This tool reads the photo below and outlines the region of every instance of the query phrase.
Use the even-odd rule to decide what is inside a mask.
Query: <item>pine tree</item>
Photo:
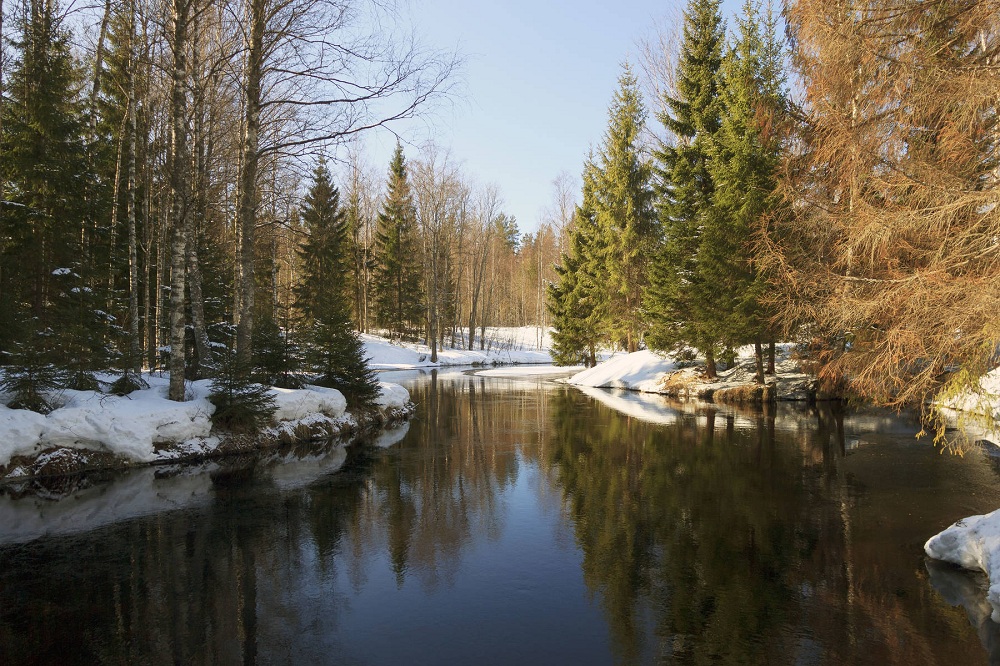
[[[756,266],[752,239],[778,205],[776,172],[782,156],[782,143],[777,131],[785,108],[780,43],[777,38],[773,11],[763,14],[759,2],[746,0],[742,18],[737,19],[738,33],[734,47],[727,53],[723,67],[722,122],[712,141],[712,157],[708,166],[714,184],[713,205],[706,216],[698,256],[700,273],[715,295],[702,310],[722,343],[730,347],[751,343],[755,344],[758,382],[764,382],[762,344],[772,339],[769,330],[769,313],[762,302],[768,285]]]
[[[419,263],[419,249],[416,226],[416,216],[402,148],[398,143],[390,165],[387,195],[378,217],[375,244],[375,266],[373,282],[377,322],[400,337],[419,328],[423,313],[422,275]]]
[[[626,63],[609,111],[609,125],[599,157],[595,187],[595,218],[607,279],[603,281],[607,292],[604,322],[612,342],[632,352],[636,351],[644,333],[641,308],[641,301],[647,274],[647,262],[656,244],[656,224],[650,184],[650,165],[641,153],[640,136],[644,128],[645,114],[636,78]]]
[[[709,168],[712,138],[720,127],[720,72],[725,31],[718,0],[690,0],[684,15],[683,39],[677,70],[676,96],[668,95],[664,101],[669,111],[659,114],[659,118],[673,138],[673,143],[664,145],[655,153],[659,181],[657,195],[663,241],[650,272],[650,284],[645,297],[650,319],[649,343],[663,350],[691,344],[705,352],[709,377],[715,377],[715,348],[719,341],[717,333],[710,326],[705,311],[712,299],[712,286],[706,282],[699,269],[698,255],[704,221],[711,208],[714,185]]]
[[[372,406],[380,393],[374,373],[367,365],[361,340],[352,325],[349,297],[342,288],[350,270],[345,216],[339,206],[339,192],[330,180],[330,174],[324,162],[320,162],[314,172],[312,185],[304,201],[302,219],[310,236],[299,252],[302,263],[302,278],[296,289],[297,305],[302,314],[302,327],[307,344],[306,355],[307,366],[317,375],[315,383],[341,390],[351,406],[364,408]]]

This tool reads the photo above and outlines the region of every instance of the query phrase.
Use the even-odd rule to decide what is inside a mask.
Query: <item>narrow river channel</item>
[[[450,372],[386,374],[386,379],[406,385],[419,409],[412,423],[373,446],[321,452],[284,465],[229,465],[198,472],[150,468],[112,477],[57,501],[7,490],[0,493],[0,664],[14,664],[633,664],[1000,664],[1000,634],[983,599],[982,578],[925,560],[922,542],[958,518],[1000,508],[1000,463],[979,451],[961,457],[938,454],[906,416],[784,406],[764,412],[674,405],[656,397],[574,388],[541,379],[488,378]]]

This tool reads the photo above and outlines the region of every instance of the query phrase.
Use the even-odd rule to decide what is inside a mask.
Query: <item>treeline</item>
[[[367,401],[372,385],[355,331],[373,331],[443,343],[483,345],[487,327],[544,319],[543,285],[557,252],[558,224],[522,237],[494,189],[472,187],[460,168],[432,148],[408,164],[399,147],[385,176],[371,173],[351,138],[408,119],[449,92],[458,57],[426,49],[408,37],[391,5],[327,0],[132,0],[108,3],[70,16],[53,0],[1,4],[3,47],[0,62],[0,350],[4,387],[17,406],[46,410],[47,388],[94,389],[98,371],[118,370],[117,392],[141,386],[142,369],[169,369],[171,399],[183,400],[184,380],[227,374],[232,398],[250,381],[292,385],[305,373]],[[94,18],[93,44],[80,47],[86,19]],[[342,166],[333,172],[324,155]]]
[[[698,349],[706,357],[709,377],[716,373],[715,361],[740,345],[755,344],[757,380],[764,381],[767,345],[780,338],[800,341],[823,379],[886,404],[904,404],[967,387],[1000,362],[995,312],[1000,304],[1000,216],[996,210],[998,170],[997,102],[1000,83],[1000,3],[993,0],[862,2],[854,0],[795,0],[785,3],[780,17],[771,6],[747,0],[728,38],[717,0],[690,0],[684,14],[683,31],[669,67],[650,67],[661,74],[657,133],[645,127],[646,114],[635,77],[626,66],[610,110],[607,134],[585,166],[583,193],[549,298],[559,361],[593,363],[597,346],[610,343],[632,350],[643,344],[662,350]]]

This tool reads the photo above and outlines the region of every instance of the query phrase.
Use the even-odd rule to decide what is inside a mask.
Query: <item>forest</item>
[[[654,349],[703,354],[709,379],[739,346],[754,345],[757,383],[774,371],[774,341],[796,341],[799,355],[827,389],[886,405],[903,406],[979,388],[979,378],[998,365],[998,163],[997,93],[1000,88],[1000,3],[974,0],[920,1],[790,0],[779,7],[748,0],[728,32],[717,1],[691,0],[685,9],[682,34],[661,39],[643,68],[656,83],[650,123],[636,75],[626,65],[610,108],[608,129],[583,170],[583,191],[549,296],[554,322],[554,356],[563,363],[595,363],[595,350],[610,343],[632,351],[644,344]]]
[[[554,361],[593,364],[601,348],[703,354],[709,376],[741,346],[754,345],[758,382],[773,368],[775,341],[794,341],[822,381],[882,404],[902,405],[967,388],[998,364],[1000,221],[997,210],[1000,0],[788,0],[780,6],[748,0],[727,27],[719,0],[689,0],[677,32],[646,48],[638,65],[624,64],[604,135],[583,164],[579,196],[570,178],[557,178],[551,214],[532,233],[521,233],[497,186],[483,186],[445,149],[399,141],[390,163],[371,166],[359,138],[418,116],[452,94],[462,57],[415,42],[390,5],[349,0],[108,0],[79,14],[53,0],[0,4],[0,362],[11,405],[46,412],[51,387],[96,388],[100,372],[114,371],[116,393],[141,387],[143,370],[169,370],[171,399],[184,400],[184,379],[222,377],[232,398],[256,383],[292,387],[306,375],[365,404],[376,390],[357,333],[423,340],[431,347],[485,345],[490,326],[554,326]],[[75,39],[87,19],[94,19],[93,41]]]
[[[307,372],[312,382],[340,388],[359,405],[369,403],[374,391],[357,333],[373,330],[396,339],[425,338],[435,354],[438,344],[485,345],[486,328],[545,320],[544,285],[553,274],[557,222],[521,235],[496,186],[478,186],[448,152],[430,145],[408,160],[402,136],[390,164],[371,166],[357,138],[377,130],[389,131],[450,96],[460,55],[427,48],[408,34],[391,4],[330,0],[254,0],[248,3],[201,0],[111,2],[74,13],[52,0],[31,1],[2,7],[4,47],[0,84],[0,351],[11,406],[48,412],[46,392],[56,388],[96,389],[100,371],[116,373],[112,391],[122,394],[143,386],[142,370],[169,370],[171,399],[184,400],[184,380],[221,376],[228,397],[253,399],[252,383],[295,387]],[[100,22],[91,48],[79,46],[81,11]]]

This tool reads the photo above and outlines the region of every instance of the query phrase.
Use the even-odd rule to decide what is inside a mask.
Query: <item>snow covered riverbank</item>
[[[308,440],[334,438],[364,428],[405,419],[412,410],[407,390],[400,386],[383,382],[375,414],[360,418],[347,412],[345,397],[335,389],[311,386],[296,390],[271,388],[277,406],[272,426],[253,436],[236,437],[213,429],[211,416],[215,408],[208,399],[211,388],[209,379],[189,383],[189,400],[180,403],[167,400],[168,376],[146,375],[150,387],[122,397],[91,391],[64,391],[52,398],[58,408],[46,415],[0,405],[0,478],[17,478],[68,473],[93,468],[118,467],[196,459]]]
[[[653,393],[681,398],[694,398],[724,402],[744,402],[764,399],[793,400],[807,400],[817,397],[816,383],[813,378],[799,370],[797,363],[788,358],[791,345],[780,345],[778,351],[776,375],[767,377],[767,385],[762,388],[753,383],[753,347],[740,348],[734,367],[720,372],[716,380],[706,380],[702,366],[681,366],[675,357],[646,350],[614,357],[567,379],[566,383],[582,387],[599,388],[615,388],[646,393]]]
[[[925,545],[925,553],[932,558],[952,563],[971,570],[985,571],[989,579],[989,587],[985,596],[992,608],[992,620],[1000,624],[1000,509],[989,514],[973,516],[960,520],[927,541]]]
[[[550,345],[550,331],[532,327],[487,329],[485,349],[480,350],[478,337],[472,350],[447,347],[439,349],[437,362],[431,363],[431,351],[427,344],[391,341],[385,338],[365,334],[361,336],[366,355],[369,359],[371,367],[378,370],[397,370],[451,366],[483,366],[525,364],[551,364]],[[461,340],[456,340],[458,347],[462,347]],[[450,336],[446,336],[446,342],[450,342]]]

